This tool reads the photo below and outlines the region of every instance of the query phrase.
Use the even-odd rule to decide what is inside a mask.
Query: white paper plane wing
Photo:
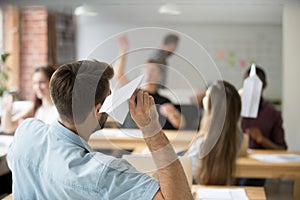
[[[110,95],[106,98],[100,110],[99,109],[99,113],[106,113],[119,123],[123,124],[124,121],[127,114],[129,110],[128,105],[128,100],[132,95],[134,92],[140,85],[143,79],[144,75],[141,75],[130,82],[124,86],[118,89],[117,89]]]

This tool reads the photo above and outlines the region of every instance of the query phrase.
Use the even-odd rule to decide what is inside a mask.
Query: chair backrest
[[[146,155],[132,154],[130,155],[123,155],[123,159],[127,160],[130,164],[131,164],[138,170],[142,172],[146,173],[151,176],[153,176],[156,172],[157,168],[156,167],[153,159],[151,155]],[[189,157],[179,157],[179,159],[182,165],[188,181],[189,185],[192,186],[192,159]]]
[[[239,155],[237,156],[242,157],[246,157],[247,155],[248,146],[249,136],[248,134],[243,134],[243,139],[239,153]]]
[[[199,130],[200,122],[200,121],[202,117],[202,112],[200,108],[194,105],[175,105],[175,106],[181,113],[185,119],[186,124],[183,130]]]

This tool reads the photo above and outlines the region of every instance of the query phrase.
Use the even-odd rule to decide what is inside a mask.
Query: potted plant
[[[9,69],[5,64],[6,61],[10,54],[8,53],[1,53],[0,70],[0,97],[2,96],[4,92],[8,90],[8,88],[6,84],[8,80],[8,76],[7,73]]]

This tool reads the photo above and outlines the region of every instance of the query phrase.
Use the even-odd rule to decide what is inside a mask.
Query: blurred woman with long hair
[[[233,184],[233,177],[235,170],[235,163],[243,137],[240,127],[240,122],[241,100],[236,88],[226,81],[216,81],[209,87],[203,100],[204,110],[204,115],[201,121],[201,125],[199,135],[189,150],[188,155],[193,159],[193,171],[194,179],[197,183],[205,185],[229,185]]]
[[[22,112],[12,116],[12,109],[13,99],[12,95],[6,95],[3,100],[4,110],[3,115],[1,121],[1,125],[4,133],[9,133],[14,132],[20,122],[26,118],[31,117],[35,117],[49,124],[53,122],[54,120],[58,119],[58,114],[56,109],[51,99],[50,94],[49,85],[50,79],[53,73],[54,73],[54,69],[50,66],[40,67],[36,68],[33,74],[32,79],[33,88],[34,94],[34,99],[31,105],[26,109]]]

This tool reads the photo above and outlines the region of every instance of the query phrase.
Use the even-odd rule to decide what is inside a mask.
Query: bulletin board
[[[242,87],[243,79],[245,72],[249,67],[251,63],[255,63],[260,66],[265,70],[267,77],[267,82],[268,86],[264,92],[264,97],[273,100],[280,100],[282,95],[282,41],[281,26],[267,26],[259,25],[245,26],[241,25],[221,26],[212,26],[204,25],[195,27],[179,27],[178,29],[184,31],[203,47],[202,51],[195,48],[190,48],[193,46],[186,40],[190,39],[182,37],[180,43],[177,53],[187,55],[186,57],[195,64],[194,68],[206,75],[202,80],[196,75],[195,71],[189,70],[189,66],[177,56],[170,58],[170,65],[185,74],[188,78],[192,85],[196,90],[200,90],[204,88],[216,79],[221,78],[233,84],[238,89]],[[182,88],[174,74],[170,73],[168,79],[168,85],[172,88]],[[220,76],[215,76],[218,70]]]

